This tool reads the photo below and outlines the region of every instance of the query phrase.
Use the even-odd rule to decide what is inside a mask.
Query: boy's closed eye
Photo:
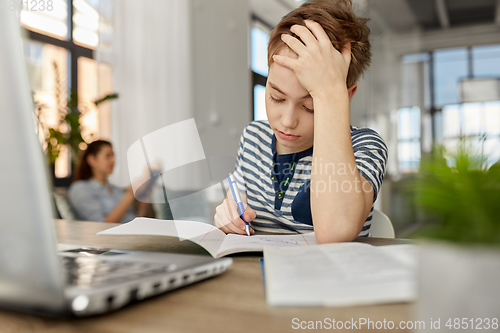
[[[274,102],[280,104],[284,102],[286,100],[284,99],[276,98],[271,95],[269,95],[272,102]]]
[[[271,95],[269,95],[270,99],[273,103],[281,104],[281,103],[285,102],[285,99],[277,98]],[[310,113],[314,113],[314,110],[309,108],[304,105],[302,106],[304,110]]]
[[[306,110],[306,111],[310,113],[314,113],[314,110],[312,109],[310,109],[305,106],[302,107]]]

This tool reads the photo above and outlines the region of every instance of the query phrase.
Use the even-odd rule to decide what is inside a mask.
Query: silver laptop
[[[39,314],[85,316],[97,314],[122,307],[127,304],[219,274],[227,269],[233,262],[230,258],[216,259],[206,256],[199,256],[92,248],[57,244],[52,209],[52,202],[45,170],[44,160],[35,130],[32,101],[27,73],[22,52],[19,25],[15,13],[4,8],[0,13],[0,205],[0,307]]]

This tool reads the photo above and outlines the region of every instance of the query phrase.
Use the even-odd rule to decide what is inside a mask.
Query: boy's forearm
[[[349,97],[346,88],[327,91],[321,96],[314,97],[314,147],[311,177],[311,208],[315,233],[318,243],[324,243],[346,241],[351,241],[358,235],[361,230],[367,215],[365,211],[365,196],[362,185],[363,181],[357,168],[352,145],[349,114]]]

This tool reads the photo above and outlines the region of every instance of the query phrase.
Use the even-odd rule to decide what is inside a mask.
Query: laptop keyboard
[[[72,257],[62,256],[62,263],[65,268],[67,284],[75,286],[93,286],[111,283],[118,283],[163,273],[168,271],[169,265],[162,264],[138,262],[107,260],[99,259],[91,257]]]

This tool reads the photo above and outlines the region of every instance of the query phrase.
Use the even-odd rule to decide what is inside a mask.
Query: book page
[[[396,259],[400,261],[406,265],[416,268],[417,264],[416,258],[418,254],[418,247],[414,245],[410,244],[401,244],[397,246],[381,246],[377,248],[386,252]]]
[[[316,245],[316,242],[314,233],[309,233],[305,234],[277,235],[256,235],[248,236],[244,235],[228,234],[219,249],[219,256],[223,256],[228,254],[240,252],[258,251],[262,251],[264,247],[270,245],[274,246],[287,247],[305,246],[310,245]]]
[[[146,218],[135,218],[134,220],[116,227],[97,233],[97,235],[147,235],[170,236],[177,237],[181,240],[189,240],[205,248],[213,257],[217,257],[219,248],[226,237],[224,233],[217,228],[209,224],[194,221],[176,220],[161,220]]]
[[[300,248],[280,247],[264,247],[264,260],[266,280],[266,297],[269,305],[303,306],[341,306],[406,301],[410,301],[416,299],[416,264],[417,260],[415,245],[396,245],[386,246],[389,250],[367,244],[357,243],[340,243],[336,244],[326,244]],[[391,255],[398,252],[398,248],[405,253],[404,258]]]

